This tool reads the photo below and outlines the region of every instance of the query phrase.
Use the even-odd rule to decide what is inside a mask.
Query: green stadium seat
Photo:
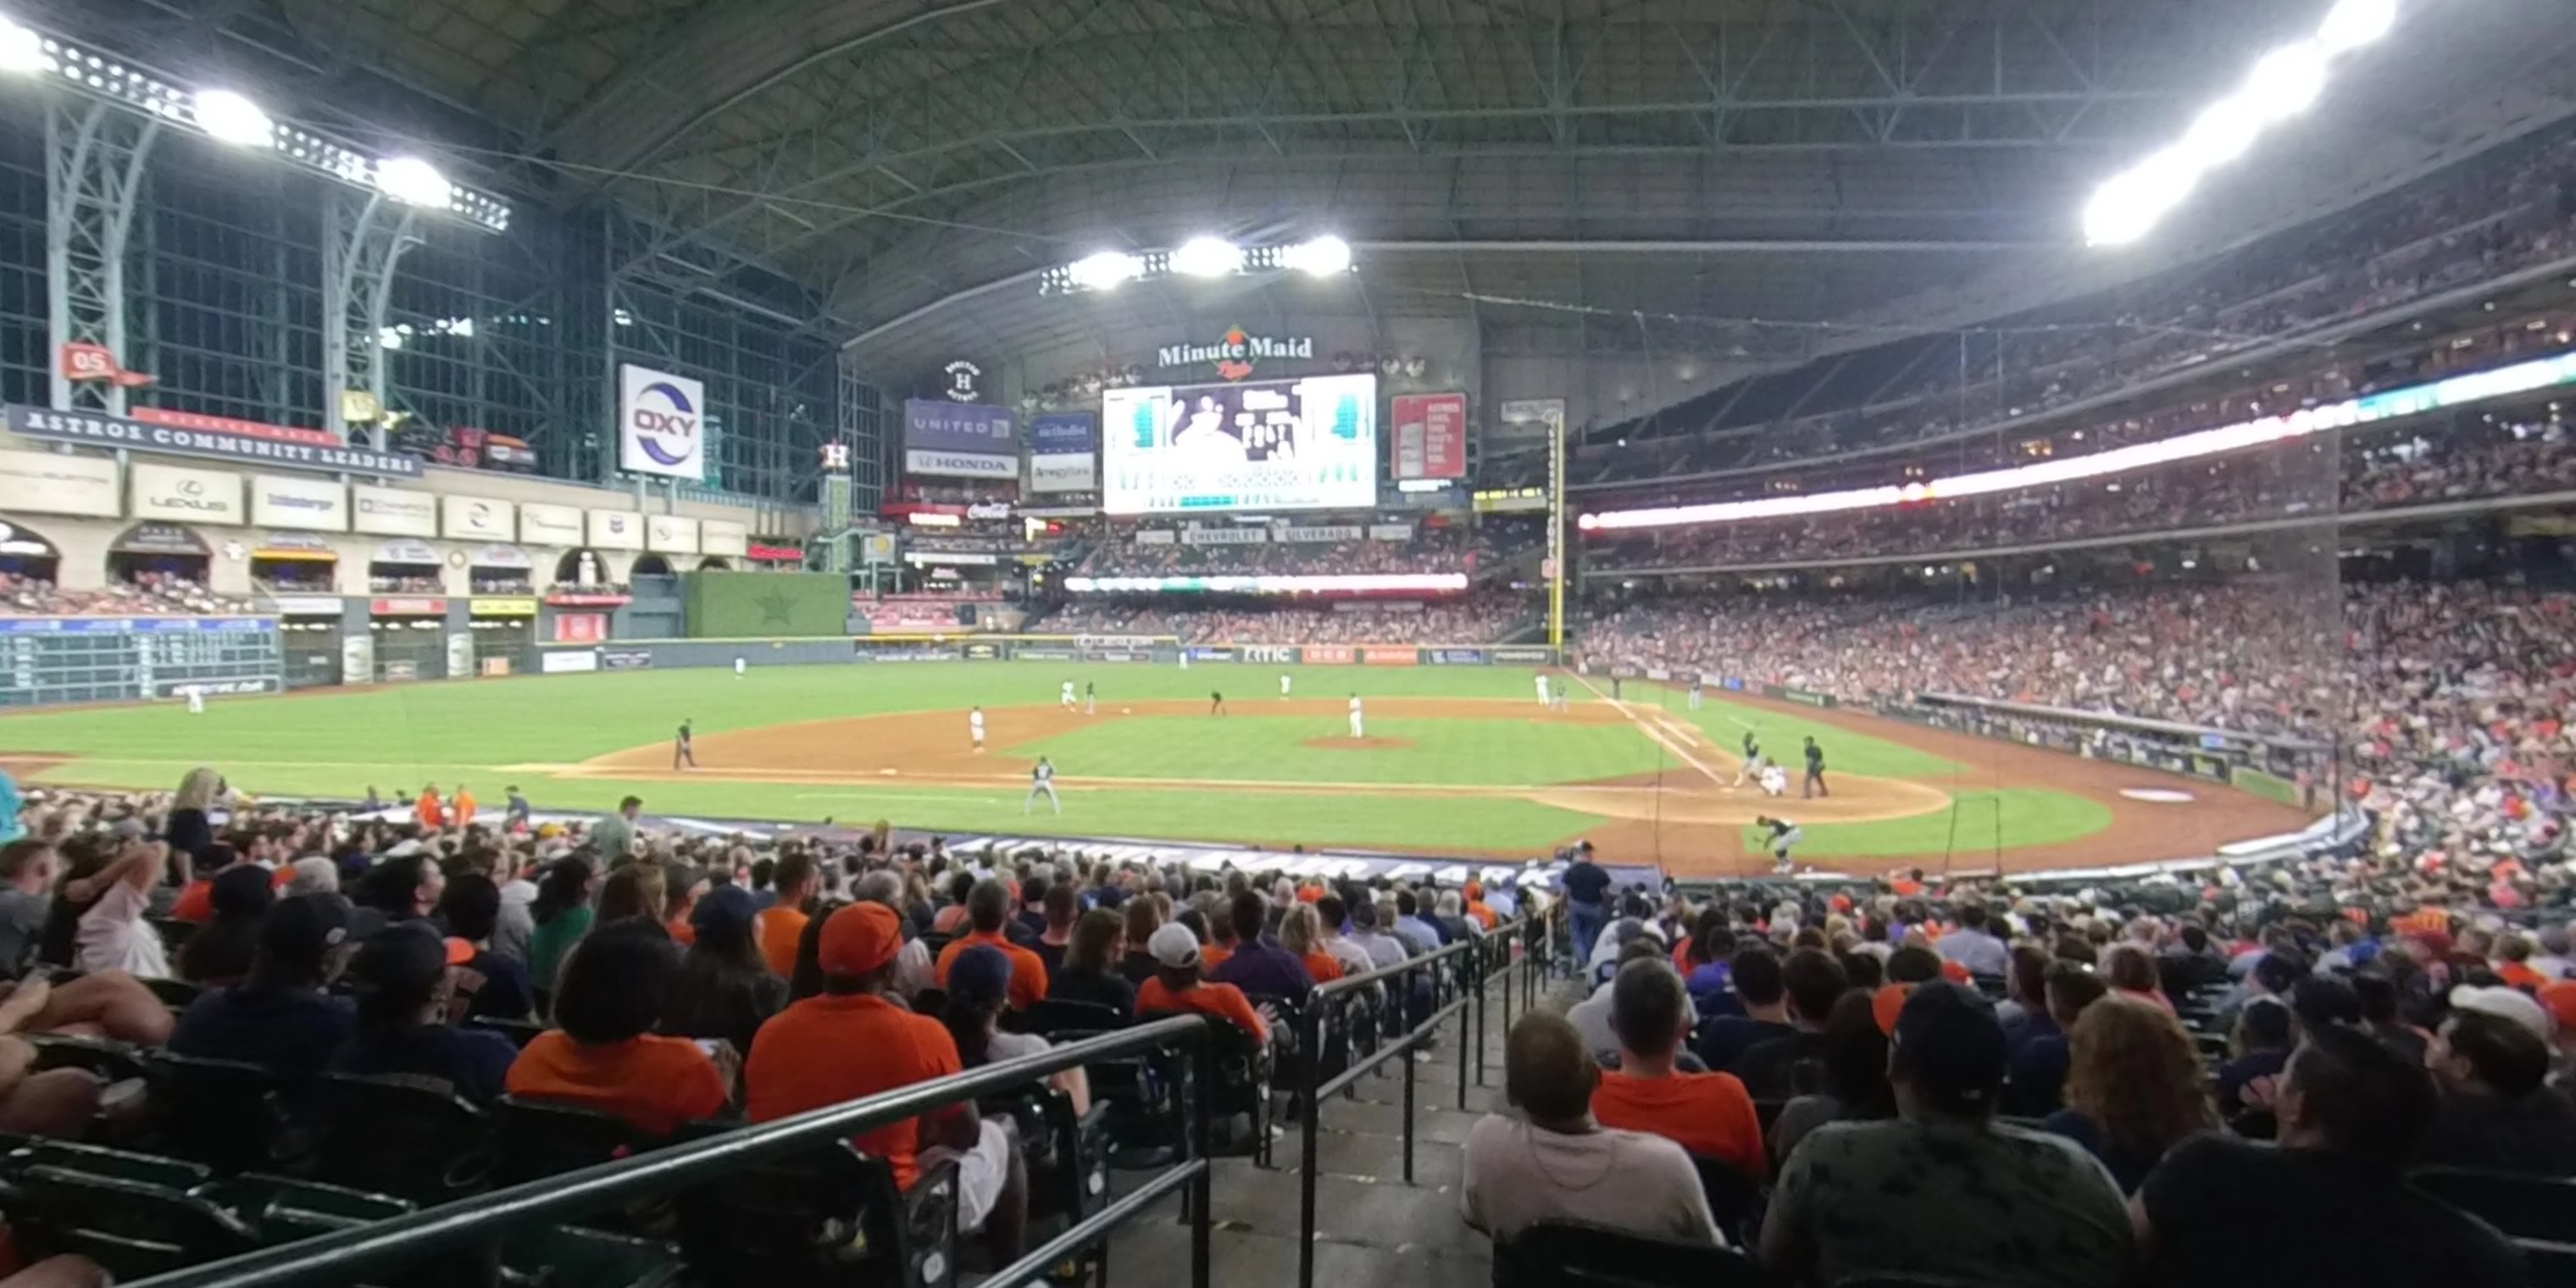
[[[899,1285],[903,1288],[948,1288],[957,1276],[956,1173],[953,1161],[922,1169],[910,1193],[898,1192],[889,1165],[838,1143],[786,1161],[729,1171],[721,1180],[683,1192],[678,1206],[680,1242],[694,1281],[715,1288],[838,1288],[844,1285]]]
[[[488,1115],[450,1092],[431,1088],[404,1078],[326,1074],[314,1087],[319,1133],[315,1174],[334,1183],[431,1204],[483,1189],[497,1169],[501,1155]]]
[[[513,1288],[660,1288],[680,1283],[687,1272],[678,1247],[670,1242],[560,1226],[539,1226],[512,1237],[501,1251],[501,1284]]]
[[[203,994],[204,990],[198,985],[177,979],[156,977],[145,979],[141,981],[153,995],[174,1011],[183,1010]]]
[[[144,1061],[156,1129],[154,1147],[226,1172],[291,1170],[310,1150],[310,1135],[286,1115],[282,1080],[266,1067],[248,1062],[184,1056],[156,1049],[145,1054]]]
[[[1526,1228],[1510,1241],[1495,1243],[1492,1281],[1497,1288],[1772,1288],[1778,1282],[1767,1270],[1741,1252],[1650,1237],[1569,1221],[1546,1221]]]
[[[1692,1161],[1713,1216],[1719,1228],[1735,1246],[1748,1247],[1756,1244],[1764,1199],[1761,1183],[1726,1160],[1693,1154]]]
[[[129,1169],[124,1162],[104,1171],[65,1160],[33,1163],[13,1169],[0,1190],[0,1202],[9,1214],[12,1239],[32,1258],[73,1252],[91,1258],[120,1279],[138,1279],[247,1252],[260,1245],[253,1229],[210,1198],[173,1186],[118,1174]]]
[[[494,1017],[480,1017],[467,1021],[467,1026],[501,1034],[511,1040],[516,1047],[524,1048],[546,1030],[546,1026],[536,1021],[527,1019],[509,1019]]]
[[[2419,1169],[2409,1174],[2411,1183],[2435,1197],[2485,1221],[2510,1237],[2576,1245],[2576,1179],[2550,1178],[2478,1169],[2444,1167]]]

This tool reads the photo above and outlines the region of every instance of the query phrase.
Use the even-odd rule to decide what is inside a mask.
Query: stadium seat
[[[1724,1159],[1694,1155],[1692,1159],[1712,1214],[1720,1230],[1737,1246],[1752,1246],[1758,1239],[1759,1219],[1764,1205],[1761,1183]]]
[[[451,1092],[430,1088],[399,1076],[372,1077],[328,1073],[314,1088],[320,1130],[315,1172],[334,1183],[433,1204],[483,1188],[497,1170],[500,1154],[487,1115]]]
[[[788,1161],[730,1170],[721,1179],[681,1193],[678,1206],[680,1244],[697,1281],[712,1288],[840,1288],[844,1285],[898,1285],[902,1288],[942,1288],[956,1281],[956,1173],[953,1161],[922,1168],[910,1193],[898,1192],[889,1166],[838,1143]]]
[[[1051,1085],[982,1100],[985,1114],[1008,1114],[1017,1124],[1029,1178],[1031,1219],[1064,1218],[1068,1223],[1082,1219],[1100,1206],[1107,1194],[1107,1105],[1094,1104],[1086,1115],[1075,1116],[1070,1096]]]
[[[501,1034],[510,1039],[514,1045],[523,1048],[545,1031],[546,1026],[533,1020],[490,1017],[478,1017],[467,1022],[467,1026]]]
[[[550,1288],[661,1288],[682,1282],[688,1273],[677,1245],[666,1241],[628,1236],[575,1227],[540,1225],[513,1236],[502,1250],[503,1284]]]
[[[575,1171],[637,1152],[653,1143],[627,1121],[607,1112],[568,1105],[506,1097],[494,1108],[501,1154],[497,1179],[507,1185]]]
[[[1077,1032],[1087,1036],[1128,1027],[1129,1019],[1113,1007],[1101,1004],[1059,999],[1040,1000],[1023,1011],[1005,1011],[1001,1023],[1009,1031],[1056,1038],[1058,1034]]]
[[[29,1033],[25,1038],[35,1049],[36,1057],[33,1069],[38,1072],[61,1068],[77,1068],[90,1072],[106,1082],[145,1078],[147,1074],[143,1051],[130,1045],[103,1038]]]
[[[309,1151],[310,1137],[286,1114],[282,1081],[266,1067],[248,1062],[184,1056],[157,1049],[144,1057],[159,1147],[226,1172],[290,1170]]]
[[[2449,1204],[2484,1220],[2512,1238],[2576,1245],[2576,1180],[2543,1177],[2476,1169],[2443,1167],[2420,1169],[2409,1174],[2411,1183]]]
[[[9,1214],[11,1239],[32,1258],[72,1252],[90,1257],[120,1279],[138,1279],[251,1251],[260,1243],[250,1227],[220,1205],[186,1187],[137,1177],[150,1169],[125,1158],[112,1160],[51,1154],[46,1159],[13,1167],[0,1189],[0,1202]]]
[[[1682,1243],[1567,1221],[1548,1221],[1529,1226],[1507,1243],[1497,1242],[1493,1257],[1493,1282],[1497,1288],[1768,1288],[1777,1282],[1770,1273],[1746,1255],[1729,1249]]]
[[[141,981],[153,995],[174,1011],[183,1010],[201,996],[204,990],[199,985],[172,978],[153,977]]]

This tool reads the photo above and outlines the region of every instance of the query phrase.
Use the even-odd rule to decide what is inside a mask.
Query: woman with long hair
[[[792,1002],[823,994],[825,978],[819,960],[821,933],[832,914],[852,904],[851,900],[828,898],[817,899],[812,914],[800,934],[792,970],[788,978],[788,1001]]]
[[[146,917],[151,889],[159,880],[169,853],[167,843],[99,836],[70,838],[59,848],[67,862],[64,878],[57,887],[45,930],[43,961],[90,972],[118,969],[146,980],[170,975],[167,955],[157,930]]]
[[[589,932],[597,916],[589,901],[593,874],[587,861],[576,856],[557,860],[545,869],[530,911],[534,926],[530,938],[529,965],[532,982],[541,995],[552,992],[560,964],[574,944]]]
[[[2138,1000],[2150,1003],[2172,1015],[2174,1007],[2161,990],[2161,982],[2152,959],[2145,950],[2132,943],[2123,943],[2109,949],[2103,960],[2103,972],[2114,992]]]
[[[1769,1145],[1774,1162],[1784,1164],[1799,1142],[1816,1127],[1829,1122],[1876,1120],[1895,1117],[1893,1091],[1887,1075],[1889,1041],[1876,1019],[1872,993],[1862,990],[1844,992],[1830,1011],[1824,1031],[1823,1080],[1819,1091],[1789,1099],[1772,1126]]]
[[[1076,1001],[1107,1006],[1118,1012],[1122,1019],[1133,1018],[1136,986],[1119,969],[1127,948],[1123,920],[1118,912],[1096,907],[1076,920],[1061,969],[1050,974],[1048,1000]]]
[[[599,924],[639,917],[659,927],[664,922],[667,897],[666,878],[662,865],[640,861],[611,870],[601,889],[596,915]]]
[[[216,874],[211,883],[210,901],[213,917],[189,938],[179,954],[178,966],[181,979],[207,987],[226,986],[237,983],[249,973],[263,919],[277,896],[272,874],[252,864],[236,864]]]
[[[2208,1077],[2191,1037],[2172,1015],[2145,1000],[2114,994],[2085,1008],[2069,1033],[2070,1064],[2064,1097],[2066,1107],[2044,1120],[2042,1127],[2081,1143],[2108,1167],[2124,1193],[2134,1192],[2167,1151],[2192,1133],[2217,1127]]]
[[[1282,918],[1278,933],[1281,944],[1289,951],[1299,955],[1310,976],[1318,985],[1340,979],[1344,972],[1339,962],[1324,948],[1320,916],[1312,905],[1298,904],[1288,909]]]
[[[730,1040],[736,1051],[747,1054],[758,1027],[787,1003],[788,983],[770,971],[759,951],[753,929],[758,909],[747,890],[729,885],[712,889],[693,906],[690,923],[695,932],[665,1005],[659,1031],[672,1036]]]
[[[1157,898],[1150,896],[1134,896],[1127,899],[1122,907],[1124,951],[1118,963],[1118,972],[1133,986],[1139,986],[1156,975],[1158,964],[1145,947],[1152,935],[1163,923],[1163,909]]]
[[[683,1123],[709,1118],[725,1107],[730,1079],[692,1039],[653,1034],[678,967],[678,950],[659,926],[630,919],[608,925],[575,946],[563,962],[554,1001],[555,1028],[541,1034],[520,1052],[507,1074],[506,1092],[515,1097],[538,1099],[611,1113],[651,1136],[668,1135]]]
[[[214,837],[209,814],[226,790],[225,780],[210,767],[198,766],[188,771],[183,778],[163,824],[163,836],[175,853],[191,856],[214,842]]]

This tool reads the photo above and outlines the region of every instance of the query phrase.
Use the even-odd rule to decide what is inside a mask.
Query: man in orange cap
[[[942,1024],[887,1000],[903,939],[897,914],[882,904],[867,902],[843,907],[827,920],[816,942],[824,992],[794,1003],[760,1027],[744,1069],[746,1116],[756,1124],[958,1073],[963,1067],[953,1039]],[[984,1120],[970,1100],[862,1134],[850,1142],[860,1151],[887,1160],[899,1188],[910,1189],[925,1163],[953,1157],[958,1166],[959,1228],[983,1228],[1005,1261],[1018,1256],[1026,1233],[1027,1179],[1019,1148],[1002,1122]]]

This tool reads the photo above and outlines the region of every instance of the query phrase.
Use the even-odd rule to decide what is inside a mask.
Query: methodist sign
[[[417,457],[347,445],[327,432],[152,409],[136,409],[130,418],[12,404],[4,410],[9,431],[33,439],[315,471],[412,478],[422,473]]]

